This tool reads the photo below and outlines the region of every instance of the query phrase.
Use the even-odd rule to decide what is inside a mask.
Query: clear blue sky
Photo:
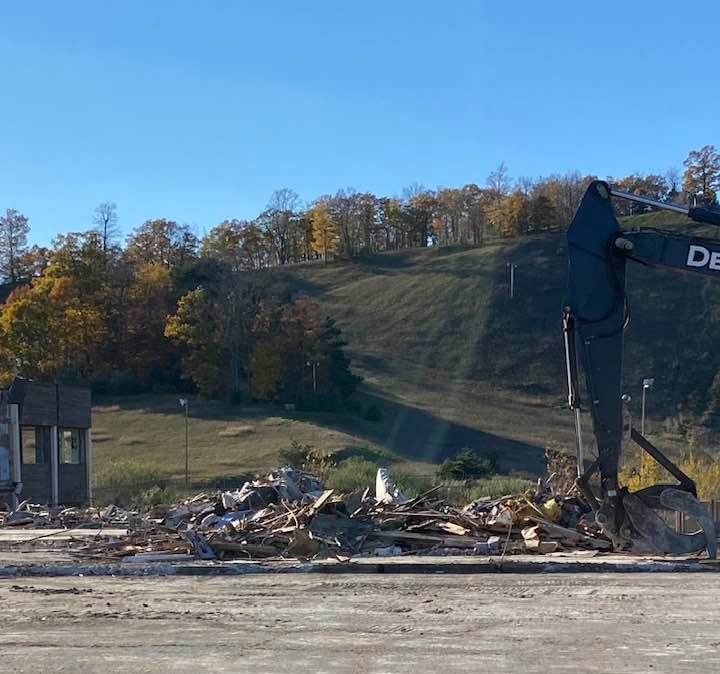
[[[99,201],[115,201],[125,233],[149,217],[167,217],[194,225],[200,233],[228,217],[254,218],[275,188],[293,187],[305,201],[342,187],[395,195],[413,181],[430,187],[482,183],[498,161],[506,160],[512,175],[534,176],[573,169],[604,176],[679,167],[689,149],[720,141],[720,91],[713,77],[720,62],[720,2],[638,2],[424,1],[419,0],[274,2],[44,1],[0,3],[0,209],[14,207],[29,215],[35,241],[46,242],[57,233],[86,228]]]

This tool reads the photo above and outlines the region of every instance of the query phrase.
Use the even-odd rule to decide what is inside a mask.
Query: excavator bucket
[[[654,486],[647,490],[625,494],[622,503],[630,527],[623,527],[623,536],[631,540],[631,550],[643,554],[655,554],[686,555],[706,551],[710,559],[717,558],[717,535],[716,524],[705,508],[693,494],[667,485],[659,491]],[[672,529],[658,513],[658,508],[686,514],[695,519],[700,527],[698,531],[689,534],[679,533]],[[643,492],[652,492],[652,497],[643,498]]]

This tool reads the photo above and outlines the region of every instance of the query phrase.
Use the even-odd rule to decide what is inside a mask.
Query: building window
[[[44,464],[49,463],[50,455],[51,428],[39,426],[33,427],[29,427],[23,426],[21,430],[22,464]]]
[[[69,429],[61,428],[59,431],[59,446],[60,462],[66,464],[79,464],[84,462],[85,449],[84,444],[84,431],[81,429]]]

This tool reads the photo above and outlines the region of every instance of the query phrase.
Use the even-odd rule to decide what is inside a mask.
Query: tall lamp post
[[[646,398],[646,394],[648,390],[652,390],[654,386],[654,378],[644,378],[643,381],[642,395],[641,412],[641,433],[644,437],[645,433],[645,418]]]
[[[182,408],[184,408],[185,430],[185,487],[186,491],[189,490],[189,400],[186,398],[180,398],[179,403]]]

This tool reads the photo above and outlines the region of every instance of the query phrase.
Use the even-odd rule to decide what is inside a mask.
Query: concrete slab
[[[5,527],[0,529],[0,546],[7,543],[18,543],[49,539],[66,541],[75,538],[89,539],[94,538],[115,538],[127,535],[128,530],[119,528],[89,528],[67,529],[37,528],[23,528]]]
[[[531,556],[525,555],[502,558],[496,557],[430,557],[360,558],[345,562],[326,560],[303,562],[292,560],[254,561],[167,561],[130,563],[118,561],[106,562],[89,559],[66,551],[42,551],[23,553],[0,552],[0,577],[31,576],[192,576],[225,576],[263,573],[270,574],[292,574],[303,573],[336,575],[359,574],[542,574],[565,573],[651,573],[664,572],[711,573],[720,571],[720,562],[689,559],[672,559],[642,558],[611,554],[589,558],[584,556],[570,557]]]
[[[544,575],[357,575],[333,576],[305,574],[193,578],[185,577],[0,579],[0,599],[5,623],[0,635],[3,670],[15,674],[88,674],[118,671],[136,674],[237,674],[395,674],[491,672],[495,674],[578,674],[637,673],[688,674],[720,671],[720,586],[713,575],[658,573],[647,574],[577,573]]]

